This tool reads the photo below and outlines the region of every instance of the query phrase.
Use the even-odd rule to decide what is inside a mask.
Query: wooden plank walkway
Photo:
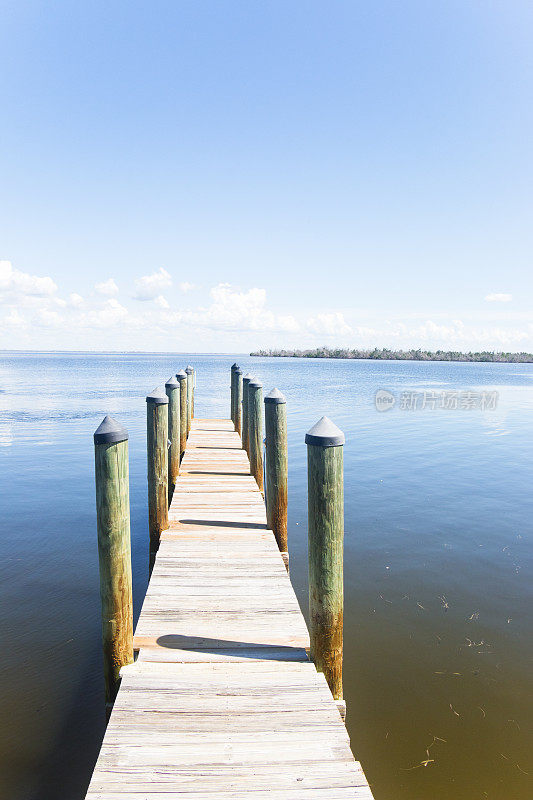
[[[135,647],[139,652],[136,663],[126,668],[87,795],[88,800],[168,800],[185,797],[194,800],[371,800],[372,795],[361,768],[351,753],[348,735],[325,680],[307,659],[308,632],[273,534],[267,528],[263,497],[249,471],[248,459],[230,420],[193,420],[193,424],[169,514],[171,528],[163,534],[135,635]]]

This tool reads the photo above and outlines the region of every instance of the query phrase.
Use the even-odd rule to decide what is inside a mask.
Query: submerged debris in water
[[[427,758],[422,760],[420,763],[408,768],[400,768],[404,771],[409,771],[423,767],[427,767],[431,763],[435,763],[435,759],[431,758],[429,752],[430,748],[434,746],[438,742],[442,742],[446,744],[447,740],[437,736],[433,735],[432,741],[426,749]]]

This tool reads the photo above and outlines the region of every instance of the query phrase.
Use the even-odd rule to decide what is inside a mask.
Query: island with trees
[[[391,350],[387,348],[359,349],[352,349],[320,347],[315,349],[301,350],[297,349],[261,350],[250,353],[250,356],[261,357],[327,358],[332,359],[398,360],[409,361],[442,361],[465,362],[518,363],[533,363],[533,354],[524,352],[515,353],[486,351],[464,353],[456,351],[448,351],[440,350],[432,351],[419,349],[403,350]]]

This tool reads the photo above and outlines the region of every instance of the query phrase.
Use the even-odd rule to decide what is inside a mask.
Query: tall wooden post
[[[286,400],[281,392],[276,388],[264,397],[265,411],[265,436],[266,440],[265,463],[265,470],[266,480],[265,493],[267,517],[267,525],[274,533],[279,549],[283,553],[286,567],[288,564],[287,529],[287,484],[288,466],[287,443]]]
[[[250,471],[255,478],[260,490],[263,491],[263,472],[262,449],[262,383],[254,379],[248,384],[248,403],[249,425]]]
[[[192,393],[192,401],[191,418],[194,419],[195,413],[194,408],[195,410],[195,399],[196,377],[196,370],[193,366],[193,372]]]
[[[242,432],[242,407],[243,387],[242,370],[238,367],[234,372],[235,391],[234,398],[235,405],[234,412],[235,415],[234,420],[234,429],[240,436]]]
[[[234,377],[235,370],[239,369],[238,363],[234,363],[231,368],[231,383],[230,385],[231,389],[230,406],[230,417],[233,423],[235,421],[235,375]]]
[[[111,417],[106,416],[94,434],[97,523],[103,646],[106,708],[109,714],[116,697],[120,682],[119,672],[122,666],[133,662],[133,615],[130,528],[128,437],[126,429]]]
[[[185,371],[181,370],[175,375],[179,383],[180,395],[180,462],[186,449],[187,433],[187,375]]]
[[[343,432],[327,417],[322,417],[307,433],[305,439],[308,448],[308,534],[309,556],[309,594],[311,655],[318,671],[323,672],[335,700],[342,700],[343,614],[343,550],[344,528],[343,471],[343,447],[345,440]]]
[[[168,488],[169,504],[171,502],[177,477],[179,473],[180,455],[180,394],[179,383],[174,375],[165,383],[165,391],[169,399],[168,408],[168,438],[169,442],[168,469]]]
[[[161,533],[168,528],[168,414],[167,410],[168,398],[162,387],[159,387],[146,397],[147,407],[147,451],[148,473],[148,497],[150,544],[150,567],[152,567],[159,543]]]
[[[187,377],[187,436],[189,435],[191,427],[192,419],[193,388],[193,376],[194,370],[192,366],[188,365],[185,370]]]
[[[243,377],[242,402],[242,426],[241,424],[242,431],[241,433],[242,447],[247,453],[249,448],[248,444],[249,432],[248,409],[248,386],[253,377],[249,372]]]

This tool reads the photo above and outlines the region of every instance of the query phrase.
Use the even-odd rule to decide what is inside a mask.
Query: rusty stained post
[[[327,417],[322,417],[307,433],[305,439],[308,451],[308,534],[309,556],[309,597],[311,656],[318,671],[323,672],[335,700],[342,701],[343,618],[343,551],[344,529],[343,472],[343,448],[345,437],[341,430]],[[342,703],[338,704],[342,716]]]
[[[262,437],[262,383],[255,379],[248,384],[248,404],[249,426],[249,444],[250,472],[255,478],[260,490],[263,491],[263,469],[262,448],[263,444]]]
[[[234,427],[236,432],[240,435],[242,434],[242,405],[243,387],[242,370],[238,367],[234,372],[234,381],[235,385],[234,392]]]
[[[168,529],[168,413],[167,408],[169,400],[163,388],[159,387],[146,397],[147,409],[147,456],[148,478],[148,498],[150,545],[150,572],[153,566],[162,531]]]
[[[193,380],[194,370],[192,366],[188,365],[185,370],[187,377],[187,438],[190,432],[192,421],[193,397]]]
[[[168,407],[168,437],[169,443],[168,466],[168,486],[169,506],[172,499],[174,489],[179,472],[180,456],[180,392],[179,383],[175,376],[171,376],[165,385],[165,391],[169,400]]]
[[[249,430],[248,407],[248,386],[253,377],[249,372],[243,377],[242,402],[242,431],[241,435],[242,447],[248,454],[249,446],[248,442],[249,438]]]
[[[94,434],[97,524],[104,667],[106,711],[109,717],[120,683],[120,668],[133,662],[133,616],[130,523],[128,433],[124,427],[107,415]]]
[[[235,377],[234,373],[239,367],[236,361],[231,367],[231,378],[230,387],[231,391],[230,400],[230,417],[233,423],[235,423]]]
[[[185,371],[181,370],[175,375],[179,383],[180,399],[180,463],[186,449],[187,433],[187,375]]]
[[[265,413],[265,474],[266,478],[265,495],[267,515],[267,525],[273,532],[288,570],[287,522],[287,486],[288,472],[286,400],[281,392],[276,388],[264,397]]]

